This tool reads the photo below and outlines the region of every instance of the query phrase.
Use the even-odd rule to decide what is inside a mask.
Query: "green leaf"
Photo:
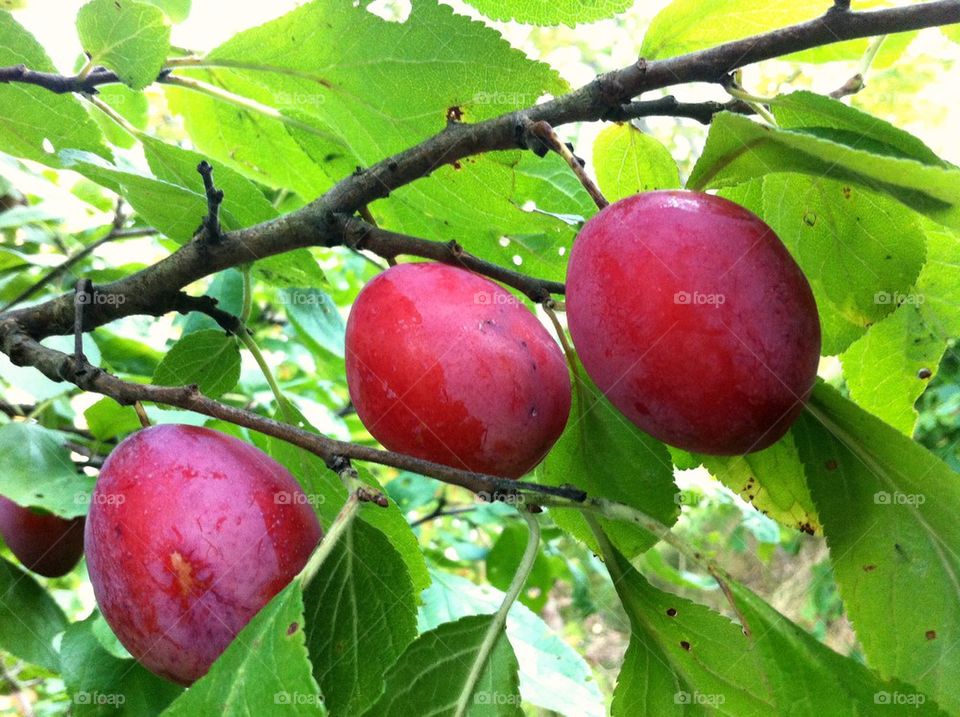
[[[361,521],[354,522],[335,547],[305,591],[306,636],[315,676],[322,689],[328,708],[336,714],[360,714],[377,700],[384,688],[384,674],[417,635],[414,591],[405,564],[382,533]]]
[[[244,628],[211,667],[209,672],[173,703],[163,714],[167,717],[192,717],[203,714],[233,716],[275,714],[282,711],[283,715],[325,715],[317,684],[312,675],[304,634],[304,603],[300,580],[295,580],[271,600]]]
[[[127,715],[134,717],[157,715],[182,692],[181,688],[152,674],[133,660],[119,658],[107,651],[94,634],[94,626],[98,620],[98,614],[95,610],[88,618],[67,627],[62,639],[60,660],[63,679],[73,703],[71,713],[79,716],[102,715]]]
[[[869,146],[877,147],[879,153],[915,159],[925,164],[949,166],[918,138],[880,118],[862,111],[829,97],[806,91],[798,91],[776,97],[773,101],[771,107],[779,126],[784,129],[817,128],[823,130],[833,130],[854,135],[853,141],[859,143],[870,142]]]
[[[15,156],[35,160],[54,167],[61,166],[56,152],[67,147],[84,150],[106,157],[111,156],[104,143],[102,134],[73,93],[57,95],[41,87],[12,82],[0,84],[0,150]],[[0,10],[0,66],[14,66],[22,64],[35,71],[58,72],[41,45],[6,10]],[[51,152],[44,148],[45,141],[49,141]]]
[[[783,524],[811,534],[821,532],[821,527],[806,482],[806,476],[792,437],[789,434],[769,448],[742,456],[727,457],[700,455],[696,456],[712,475],[759,510]]]
[[[84,411],[84,415],[91,433],[97,440],[105,441],[137,430],[141,425],[135,409],[131,406],[122,406],[110,397],[104,397]]]
[[[466,687],[467,678],[478,656],[481,645],[493,616],[477,615],[441,625],[416,639],[386,674],[386,691],[372,708],[364,713],[365,717],[405,717],[430,714],[451,715]],[[505,634],[500,635],[469,699],[467,713],[473,717],[485,716],[522,715],[517,679],[517,660]]]
[[[345,356],[344,341],[345,324],[339,313],[337,307],[329,296],[320,289],[300,289],[292,288],[281,291],[280,298],[288,318],[296,329],[299,337],[316,352],[328,352],[340,358]]]
[[[182,23],[189,15],[191,7],[191,0],[144,0],[156,6],[162,10],[173,23]]]
[[[81,8],[77,16],[77,30],[82,44],[93,65],[102,65],[113,70],[124,83],[137,91],[151,83],[158,77],[170,48],[170,27],[163,12],[155,6],[138,0],[93,0]]]
[[[209,329],[195,332],[184,336],[171,348],[158,366],[153,378],[154,385],[178,386],[196,384],[203,394],[212,398],[218,397],[235,386],[240,376],[240,354],[237,340],[220,330]]]
[[[960,335],[960,268],[955,260],[960,253],[960,236],[928,221],[925,227],[927,238],[927,260],[913,290],[900,296],[905,300],[893,313],[871,327],[863,337],[849,347],[841,357],[844,373],[851,396],[859,405],[907,435],[912,434],[918,415],[913,405],[936,372],[950,337]]]
[[[331,154],[345,155],[345,149],[324,134],[323,145],[316,158],[305,152],[291,134],[291,129],[278,121],[261,113],[232,104],[195,91],[173,86],[163,86],[171,111],[181,116],[192,143],[205,156],[216,159],[256,182],[278,189],[290,189],[306,199],[317,197],[333,184],[333,179],[325,170],[323,158]],[[264,86],[226,70],[206,71],[194,70],[177,72],[228,90],[268,106],[273,106],[275,93],[270,87],[275,76],[268,73]],[[357,163],[350,159],[351,170]]]
[[[624,503],[640,510],[668,525],[675,521],[679,513],[671,461],[665,446],[637,429],[603,397],[578,363],[574,379],[573,403],[567,427],[559,440],[537,469],[537,480],[550,485],[571,484],[593,495]],[[614,544],[628,556],[634,557],[646,551],[657,539],[636,525],[602,519],[602,523]],[[593,536],[579,510],[550,508],[550,512],[560,527],[597,549]]]
[[[832,7],[829,0],[807,0],[803,2],[784,0],[674,0],[655,17],[648,28],[639,55],[649,60],[677,56],[817,18]],[[832,44],[827,48],[790,55],[789,59],[812,62],[859,59],[865,52],[869,43],[868,38]],[[881,68],[887,66],[899,56],[912,36],[885,49],[876,61]],[[861,0],[856,9],[865,9],[888,4],[884,0]]]
[[[614,693],[610,713],[616,717],[642,714],[669,715],[704,714],[707,707],[721,708],[724,713],[741,717],[777,714],[758,655],[749,649],[740,627],[706,607],[653,588],[618,552],[606,556],[608,568],[632,627],[630,642]]]
[[[79,472],[70,458],[69,450],[64,447],[64,440],[59,434],[33,423],[13,422],[0,427],[0,494],[22,506],[42,508],[65,518],[80,516],[86,514],[94,479]]]
[[[515,652],[521,656],[519,668],[520,692],[523,699],[546,710],[573,717],[603,717],[606,713],[602,696],[587,662],[538,616],[522,604],[514,604],[507,615],[506,632]],[[448,572],[431,571],[432,581],[430,588],[423,592],[419,620],[420,631],[424,632],[466,616],[496,612],[505,594],[487,585],[478,585],[465,578]]]
[[[776,703],[782,707],[778,714],[828,715],[842,712],[852,714],[885,714],[892,705],[902,705],[899,710],[919,715],[945,715],[912,686],[899,682],[883,682],[863,665],[831,650],[738,583],[731,583],[730,588],[740,613],[749,626],[751,634],[748,639],[759,653],[761,661],[769,667],[764,673]]]
[[[610,17],[627,9],[633,4],[633,0],[469,0],[469,4],[491,19],[503,21],[515,20],[520,23],[536,25],[554,25],[563,24],[571,27],[583,23],[587,23]]]
[[[629,123],[612,125],[602,130],[595,140],[593,148],[593,159],[600,189],[611,203],[637,193],[657,189],[670,189],[681,187],[677,166],[666,147],[653,137],[642,132]]]
[[[0,648],[30,663],[42,666],[54,672],[60,671],[60,657],[53,644],[55,636],[67,627],[67,619],[52,597],[41,587],[33,577],[4,559],[0,558]]]
[[[112,332],[100,326],[92,335],[95,342],[100,349],[104,367],[112,371],[144,376],[152,376],[158,363],[162,360],[163,354],[144,343]]]
[[[909,294],[923,264],[925,249],[924,235],[916,214],[890,198],[859,187],[833,180],[788,174],[771,174],[763,180],[763,219],[772,227],[802,268],[815,294],[822,328],[822,353],[827,356],[839,353],[864,334],[868,327],[891,313],[896,306],[896,297]]]
[[[839,134],[829,129],[810,128],[787,130],[762,125],[742,116],[724,112],[714,117],[704,150],[690,176],[687,187],[697,189],[728,186],[776,172],[796,172],[858,184],[878,192],[882,192],[941,223],[960,227],[960,212],[957,207],[960,190],[960,170],[935,164],[925,164],[892,151],[889,145],[863,140],[854,132]],[[869,146],[870,152],[857,146]]]
[[[823,383],[814,390],[810,413],[803,414],[792,430],[806,467],[810,489],[824,528],[840,592],[869,664],[884,678],[898,678],[917,686],[950,712],[960,710],[960,691],[950,676],[960,671],[960,654],[952,648],[960,636],[960,615],[955,608],[960,598],[960,525],[956,519],[955,508],[960,502],[959,476],[927,450],[848,401]]]
[[[123,196],[140,217],[163,234],[182,244],[190,240],[207,212],[206,200],[199,188],[195,191],[141,174],[120,168],[89,153],[66,150],[59,154],[63,166],[75,171]],[[229,226],[225,220],[224,225],[228,228],[239,228]]]
[[[253,265],[252,273],[256,279],[274,287],[283,287],[288,288],[308,286],[316,286],[326,284],[326,277],[317,260],[306,248],[295,250],[256,261]]]
[[[279,109],[285,115],[316,128],[312,132],[203,97],[173,89],[167,91],[174,109],[181,113],[195,146],[268,185],[288,187],[309,199],[325,190],[334,178],[369,165],[430,136],[446,126],[448,113],[457,107],[465,121],[473,122],[534,104],[543,93],[562,93],[567,85],[545,64],[533,62],[509,46],[496,32],[432,1],[415,4],[406,23],[387,22],[361,7],[333,0],[317,0],[261,27],[243,32],[212,52],[208,61],[228,65],[197,76],[226,89]],[[574,232],[551,216],[523,210],[526,199],[514,197],[520,152],[509,152],[435,167],[433,176],[401,189],[370,208],[375,216],[393,229],[444,240],[457,239],[470,251],[511,264],[517,254],[539,275],[561,279],[565,270],[558,251],[571,243]],[[508,251],[497,243],[502,235],[515,245]],[[361,66],[377,66],[377,73],[357,73]],[[341,39],[348,36],[355,40],[346,45]],[[312,28],[305,39],[302,27]]]
[[[750,633],[746,637],[740,626],[703,606],[656,589],[618,553],[606,555],[610,572],[632,626],[631,639],[614,694],[611,712],[615,717],[640,714],[677,715],[723,713],[739,717],[769,715],[837,715],[884,714],[884,699],[910,699],[911,712],[916,706],[920,714],[943,714],[914,689],[900,682],[884,682],[855,660],[836,654],[740,585],[728,582],[740,619],[744,619]]]

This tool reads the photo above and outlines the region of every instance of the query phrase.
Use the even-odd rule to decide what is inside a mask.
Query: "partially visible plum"
[[[59,577],[69,573],[79,561],[83,552],[84,518],[65,519],[49,513],[40,512],[20,505],[5,497],[0,496],[0,533],[9,548],[22,564],[30,570],[46,577]]]

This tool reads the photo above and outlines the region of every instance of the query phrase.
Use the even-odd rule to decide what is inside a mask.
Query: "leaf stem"
[[[875,59],[883,43],[887,39],[887,35],[880,35],[871,40],[861,60],[860,73],[861,77],[864,77]]]
[[[244,264],[240,269],[242,280],[242,305],[239,319],[242,325],[246,325],[249,319],[252,309],[252,295],[251,264]]]
[[[117,112],[108,104],[98,97],[93,96],[89,96],[85,98],[106,115],[110,119],[135,139],[139,141],[142,132]]]
[[[771,98],[764,98],[756,96],[734,87],[727,87],[726,90],[731,96],[745,103],[759,116],[770,125],[777,126],[776,120],[764,105],[772,102]]]
[[[504,628],[509,610],[518,597],[532,570],[537,554],[540,538],[540,526],[535,516],[527,511],[520,511],[529,529],[528,542],[518,568],[501,605],[488,628],[458,701],[454,714],[455,717],[462,717],[467,713],[474,690],[489,659],[491,653]]]
[[[92,57],[88,57],[87,61],[81,69],[77,74],[77,79],[81,81],[85,80],[93,70],[95,66],[95,64]]]
[[[315,576],[324,562],[333,550],[336,544],[349,528],[359,511],[360,501],[357,492],[353,491],[349,496],[346,502],[330,525],[328,530],[302,570],[296,578],[301,581],[301,585],[305,587]]]
[[[254,358],[265,378],[279,406],[285,422],[294,424],[293,415],[288,400],[280,388],[271,370],[257,344],[244,325],[237,334],[241,342]]]

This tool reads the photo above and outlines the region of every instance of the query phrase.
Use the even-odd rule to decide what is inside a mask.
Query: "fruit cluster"
[[[742,207],[712,195],[661,190],[633,196],[609,206],[585,224],[576,241],[569,261],[566,304],[570,333],[584,372],[623,414],[646,433],[681,449],[712,454],[740,454],[763,449],[781,438],[802,409],[813,387],[820,352],[820,327],[812,292],[802,272],[769,226]],[[294,476],[259,449],[217,431],[181,425],[162,425],[140,430],[116,447],[100,471],[84,532],[88,569],[100,610],[126,648],[151,671],[185,685],[200,677],[248,621],[301,570],[323,533]],[[520,478],[539,463],[564,431],[572,402],[568,360],[542,323],[520,300],[493,282],[464,269],[432,262],[393,266],[368,283],[356,299],[346,327],[346,372],[351,399],[364,426],[384,447],[437,463],[507,478]],[[6,499],[0,500],[0,530],[11,549],[28,568],[47,576],[67,573],[79,559],[82,519],[70,521],[33,512]]]

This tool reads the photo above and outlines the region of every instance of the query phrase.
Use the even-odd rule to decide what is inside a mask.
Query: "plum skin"
[[[815,382],[821,343],[819,320],[815,301],[806,277],[772,229],[750,211],[721,197],[686,191],[654,191],[631,196],[607,207],[586,223],[575,241],[567,270],[567,313],[570,332],[584,368],[607,398],[639,428],[665,443],[694,452],[734,456],[763,449],[781,438],[802,410]]]
[[[80,517],[71,519],[65,519],[52,514],[36,512],[0,495],[0,533],[7,545],[20,562],[31,571],[46,577],[60,577],[69,573],[79,561],[83,551],[84,519]]]
[[[286,469],[258,449],[228,435],[204,428],[174,424],[149,427],[130,435],[115,448],[104,463],[93,493],[85,534],[88,569],[99,609],[121,642],[138,661],[154,673],[187,686],[206,673],[213,662],[254,615],[300,571],[323,534],[316,516],[295,478]]]
[[[430,262],[395,265],[371,280],[357,296],[346,326],[346,373],[351,399],[364,426],[385,448],[452,467],[510,478],[518,478],[538,464],[563,432],[570,409],[570,378],[563,354],[542,323],[511,294],[493,282],[462,268]]]

